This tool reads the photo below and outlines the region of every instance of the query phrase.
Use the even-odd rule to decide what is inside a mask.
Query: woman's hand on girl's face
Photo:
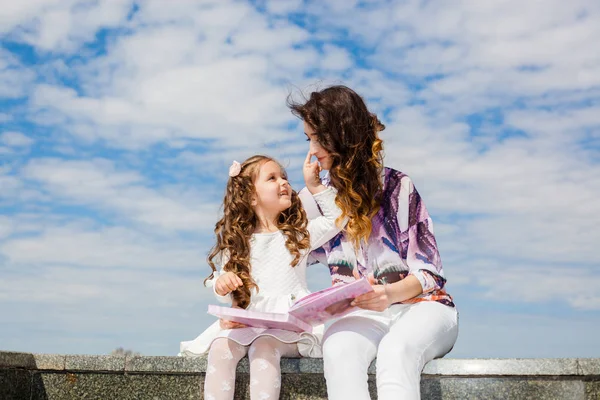
[[[220,276],[217,280],[215,284],[215,289],[218,295],[223,296],[235,290],[239,287],[243,285],[242,280],[234,273],[230,271]]]
[[[303,167],[303,173],[306,186],[309,191],[313,194],[317,193],[325,189],[321,182],[319,174],[321,169],[317,161],[311,162],[312,154],[310,151],[307,154]]]
[[[372,285],[373,291],[363,294],[355,298],[351,305],[364,309],[376,311],[383,311],[387,309],[390,305],[390,301],[383,285]]]

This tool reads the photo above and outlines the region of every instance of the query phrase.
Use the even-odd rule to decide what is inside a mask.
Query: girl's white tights
[[[226,338],[218,338],[213,342],[209,351],[204,388],[204,400],[230,400],[234,398],[236,367],[239,361],[248,353],[250,365],[250,396],[252,400],[278,399],[281,385],[280,361],[281,357],[299,357],[297,343],[287,344],[270,337],[259,337],[249,346],[243,346]]]

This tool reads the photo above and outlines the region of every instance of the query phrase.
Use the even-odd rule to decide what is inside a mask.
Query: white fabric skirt
[[[321,343],[323,334],[323,325],[314,327],[312,333],[304,332],[300,333],[286,330],[257,328],[247,327],[249,328],[228,329],[222,330],[218,320],[207,329],[194,340],[181,342],[179,356],[198,356],[207,354],[213,341],[218,338],[227,338],[234,341],[243,346],[248,346],[255,340],[260,337],[272,337],[284,343],[297,343],[299,352],[303,357],[322,358],[322,353]]]
[[[302,333],[278,329],[250,328],[246,328],[230,329],[224,330],[220,328],[219,319],[211,325],[194,340],[181,342],[179,356],[199,356],[207,353],[212,343],[215,339],[223,337],[231,339],[241,345],[248,346],[255,340],[262,336],[270,336],[284,343],[297,343],[299,352],[303,357],[322,358],[322,350],[321,345],[324,329],[323,325],[313,327],[313,333],[303,332]],[[289,295],[275,296],[263,296],[259,294],[254,294],[248,309],[260,311],[285,313],[291,306],[293,302]],[[309,292],[304,293],[299,293],[300,297],[308,294]]]

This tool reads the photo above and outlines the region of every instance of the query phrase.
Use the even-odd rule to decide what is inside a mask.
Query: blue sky
[[[285,107],[286,96],[342,82],[362,94],[387,127],[383,134],[387,165],[409,173],[431,212],[449,286],[460,311],[460,337],[450,357],[600,357],[596,333],[600,328],[600,257],[594,249],[600,241],[600,57],[600,3],[593,0],[526,2],[506,0],[444,2],[440,1],[224,1],[36,0],[3,5],[0,15],[0,349],[37,352],[105,354],[120,346],[149,355],[176,355],[180,341],[194,338],[213,320],[204,312],[213,299],[201,283],[209,271],[205,261],[231,161],[257,153],[268,153],[284,162],[296,189],[302,186],[300,168],[306,149],[301,126]],[[316,290],[329,285],[325,267],[309,270],[310,287]]]

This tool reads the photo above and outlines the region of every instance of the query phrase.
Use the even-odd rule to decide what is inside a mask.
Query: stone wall
[[[201,399],[206,362],[205,358],[187,358],[173,357],[61,355],[0,352],[0,400],[113,399]],[[600,400],[600,359],[438,359],[427,364],[422,375],[422,399],[535,399]],[[327,399],[321,359],[282,359],[282,399]],[[249,399],[247,359],[243,359],[238,368],[238,378],[236,384],[236,399]],[[374,400],[374,364],[369,371],[369,382]]]

